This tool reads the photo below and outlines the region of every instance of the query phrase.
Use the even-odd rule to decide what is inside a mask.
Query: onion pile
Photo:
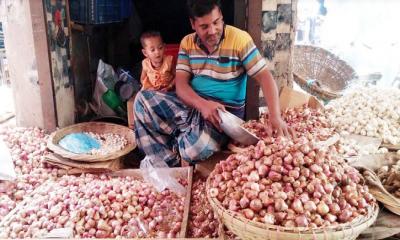
[[[184,207],[184,197],[180,197],[168,190],[157,192],[150,184],[128,177],[111,178],[105,175],[97,175],[88,174],[77,177],[73,176],[64,176],[56,182],[48,182],[43,186],[39,188],[24,208],[19,209],[15,215],[11,216],[9,223],[0,230],[0,238],[10,238],[45,237],[52,229],[73,227],[74,237],[90,238],[92,237],[101,238],[128,237],[128,238],[147,237],[175,238],[181,229]]]
[[[217,217],[207,199],[206,192],[206,179],[202,177],[195,173],[192,188],[192,194],[190,210],[188,229],[188,238],[216,238],[220,237],[219,227],[220,227]],[[224,228],[224,238],[230,240],[234,240],[239,238],[225,227]]]
[[[344,131],[360,135],[375,137],[382,139],[384,143],[394,144],[392,145],[400,144],[400,90],[396,89],[364,88],[354,89],[354,90],[340,98],[333,100],[327,105],[326,110],[327,116],[339,132]]]
[[[127,145],[127,141],[124,137],[117,134],[110,133],[100,134],[95,133],[91,132],[84,132],[87,134],[97,140],[100,144],[100,148],[91,150],[90,154],[95,155],[105,155],[121,150]]]
[[[218,229],[219,225],[216,214],[213,211],[206,197],[206,180],[196,175],[192,186],[192,193],[190,209],[189,228],[188,233],[190,238],[218,238]]]
[[[16,181],[12,183],[4,181],[0,183],[0,220],[12,210],[16,205],[19,202],[28,194],[45,181],[50,178],[54,178],[64,173],[60,170],[55,168],[50,168],[43,163],[44,155],[48,153],[46,146],[48,135],[38,128],[18,128],[0,128],[0,137],[6,144],[9,148],[15,168],[15,170],[17,177]]]
[[[244,152],[231,155],[225,160],[217,164],[210,177],[211,187],[207,190],[211,197],[215,197],[226,209],[240,214],[248,219],[263,223],[291,227],[303,227],[314,228],[332,226],[350,222],[361,215],[367,214],[369,206],[375,204],[375,199],[368,191],[368,187],[360,184],[362,177],[357,170],[345,163],[343,159],[329,151],[318,149],[312,141],[304,135],[292,141],[283,137],[273,138],[268,138]]]
[[[305,105],[304,106],[295,108],[288,109],[282,113],[282,117],[290,128],[295,131],[296,135],[309,135],[311,134],[319,140],[325,140],[333,135],[334,129],[330,124],[328,120],[323,113],[322,110],[310,108]],[[261,139],[269,137],[268,132],[267,126],[269,125],[269,118],[268,114],[262,114],[259,120],[251,120],[243,124],[246,129],[253,133]]]

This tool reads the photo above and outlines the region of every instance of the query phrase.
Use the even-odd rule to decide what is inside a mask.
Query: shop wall
[[[33,126],[45,127],[44,118],[44,111],[42,105],[40,86],[41,82],[39,81],[37,59],[35,55],[34,32],[33,24],[31,16],[30,5],[28,0],[22,1],[1,1],[1,14],[4,27],[5,45],[9,68],[10,78],[15,106],[16,119],[17,125],[26,127]],[[35,28],[36,33],[45,32],[44,28]]]
[[[292,74],[291,54],[293,50],[295,35],[296,12],[297,6],[297,0],[263,0],[262,5],[262,20],[261,31],[262,51],[267,63],[268,67],[273,74],[274,77],[277,82],[279,88],[286,86],[292,86]]]
[[[54,91],[57,116],[57,122],[58,126],[62,127],[70,125],[74,123],[75,117],[74,85],[73,76],[71,71],[70,54],[70,37],[68,25],[67,2],[66,0],[43,0],[46,14],[47,33],[48,39],[50,60],[51,64],[51,71]]]

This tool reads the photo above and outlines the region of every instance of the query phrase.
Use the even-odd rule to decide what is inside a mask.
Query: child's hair
[[[142,32],[140,39],[141,44],[144,49],[145,47],[145,40],[149,38],[156,37],[160,37],[161,39],[162,41],[162,39],[161,35],[159,31],[147,31],[143,33]]]

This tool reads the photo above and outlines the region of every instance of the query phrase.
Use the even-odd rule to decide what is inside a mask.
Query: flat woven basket
[[[86,122],[73,125],[60,129],[56,131],[51,134],[47,143],[47,147],[52,151],[62,157],[78,161],[89,162],[95,162],[106,161],[124,156],[136,148],[136,143],[133,131],[126,127],[119,125],[110,123],[100,122]],[[72,133],[78,133],[80,132],[91,132],[99,134],[111,133],[119,135],[123,137],[127,140],[127,145],[121,150],[103,155],[82,154],[78,154],[70,152],[58,145],[58,142],[65,136]]]
[[[363,175],[369,187],[369,192],[380,202],[388,209],[392,212],[398,215],[400,215],[400,199],[395,197],[395,196],[390,193],[385,189],[376,173],[369,169],[364,168]]]
[[[306,239],[313,240],[331,240],[344,239],[349,240],[356,239],[361,233],[375,222],[379,212],[378,204],[375,204],[368,209],[368,215],[354,219],[351,223],[342,224],[335,228],[328,228],[314,229],[294,227],[292,228],[266,224],[261,223],[249,220],[232,211],[225,209],[217,199],[209,196],[211,174],[206,183],[206,195],[213,209],[217,214],[224,225],[241,239],[246,240],[267,240],[265,239],[274,240],[280,239],[291,240],[302,240]]]
[[[345,62],[337,57],[337,56],[322,48],[308,45],[297,45],[294,47],[293,62],[293,79],[298,84],[306,91],[311,94],[314,95],[323,100],[329,100],[337,98],[341,96],[341,92],[347,87],[352,80],[357,78],[354,69]]]

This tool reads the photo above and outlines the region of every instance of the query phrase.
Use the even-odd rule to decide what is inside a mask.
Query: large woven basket
[[[219,217],[221,222],[231,231],[241,239],[246,240],[275,240],[279,239],[292,240],[331,240],[344,239],[349,240],[356,239],[361,233],[375,222],[379,212],[378,204],[375,204],[368,209],[368,214],[365,216],[357,218],[350,223],[342,224],[335,228],[330,228],[312,229],[295,227],[291,228],[274,225],[265,224],[249,220],[232,211],[225,209],[222,205],[216,198],[212,198],[209,194],[211,174],[206,183],[206,195],[213,209]]]
[[[325,49],[319,47],[304,45],[297,45],[294,47],[293,62],[293,79],[298,84],[306,91],[311,94],[314,95],[323,100],[330,100],[341,96],[341,91],[347,87],[352,80],[357,78],[356,74],[352,67],[347,64],[347,63]]]
[[[95,162],[106,161],[124,156],[136,148],[136,143],[133,131],[126,127],[119,125],[110,123],[100,122],[86,122],[69,126],[58,130],[52,133],[47,143],[47,147],[52,151],[57,154],[65,158],[79,161],[90,162]],[[110,133],[116,134],[124,137],[127,141],[127,145],[121,150],[103,155],[82,154],[78,154],[70,152],[58,145],[59,141],[68,134],[75,133],[79,132],[91,132],[99,134]]]

